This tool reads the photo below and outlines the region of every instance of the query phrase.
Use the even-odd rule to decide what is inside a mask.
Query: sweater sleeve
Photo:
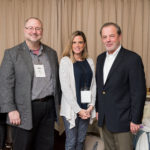
[[[71,73],[72,71],[72,63],[68,57],[63,57],[60,62],[59,72],[60,82],[61,86],[62,94],[63,95],[65,100],[70,106],[75,113],[78,113],[81,109],[78,104],[77,101],[76,95],[74,94],[75,92],[73,88],[72,87],[76,88],[75,87],[75,83],[73,74]]]
[[[88,61],[92,70],[93,74],[91,85],[91,86],[92,100],[90,104],[89,105],[95,106],[96,94],[96,86],[95,73],[95,69],[93,60],[89,58]]]

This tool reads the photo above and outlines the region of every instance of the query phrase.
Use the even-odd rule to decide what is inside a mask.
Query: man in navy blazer
[[[4,57],[0,69],[0,112],[7,113],[7,123],[11,125],[12,127],[13,150],[53,150],[54,138],[54,122],[58,117],[60,93],[59,85],[58,72],[58,61],[56,51],[51,48],[40,42],[43,34],[43,26],[41,21],[38,18],[32,17],[25,21],[24,31],[25,41],[18,45],[5,51]]]
[[[143,113],[143,110],[146,97],[146,90],[145,77],[143,65],[142,61],[139,55],[122,47],[121,44],[121,30],[119,26],[114,23],[108,22],[103,25],[100,31],[101,38],[104,45],[107,51],[98,56],[97,61],[96,71],[97,91],[96,109],[97,113],[98,124],[102,129],[103,136],[104,140],[105,150],[133,150],[132,138],[132,134],[134,134],[139,130]]]

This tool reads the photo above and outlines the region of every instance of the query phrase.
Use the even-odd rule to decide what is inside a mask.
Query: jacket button
[[[105,95],[107,93],[104,91],[102,91],[102,94]]]

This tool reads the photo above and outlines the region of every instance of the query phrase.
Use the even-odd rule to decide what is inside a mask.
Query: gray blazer
[[[4,56],[0,69],[0,112],[6,112],[6,113],[14,110],[18,110],[20,114],[21,118],[21,123],[22,124],[17,127],[23,128],[29,130],[32,128],[32,109],[31,105],[32,89],[32,84],[34,73],[33,65],[29,50],[28,49],[25,42],[22,43],[10,49],[6,50]],[[53,76],[54,88],[54,92],[55,108],[57,117],[58,119],[58,109],[59,105],[60,93],[58,74],[58,62],[57,55],[55,51],[49,47],[43,44],[43,48],[46,52],[46,53],[49,58],[49,62],[52,70]],[[8,117],[7,118],[7,123],[10,124]]]

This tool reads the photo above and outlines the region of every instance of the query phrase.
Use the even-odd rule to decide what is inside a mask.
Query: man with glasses
[[[53,150],[54,136],[54,122],[58,115],[59,98],[60,92],[58,76],[58,61],[56,52],[51,48],[47,46],[40,42],[43,34],[43,26],[41,21],[37,18],[31,17],[25,21],[24,34],[25,38],[24,42],[12,48],[5,51],[4,57],[1,65],[0,72],[0,86],[1,112],[8,114],[7,121],[12,127],[13,150]]]

